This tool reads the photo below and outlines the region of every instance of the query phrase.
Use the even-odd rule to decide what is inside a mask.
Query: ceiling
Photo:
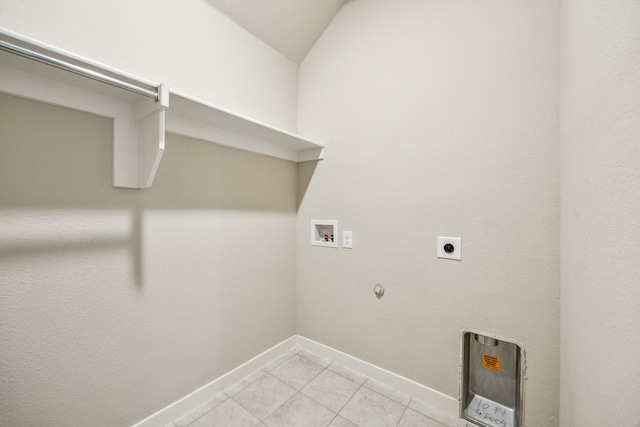
[[[293,61],[297,63],[301,62],[342,6],[346,0],[206,0],[213,6],[252,33]]]

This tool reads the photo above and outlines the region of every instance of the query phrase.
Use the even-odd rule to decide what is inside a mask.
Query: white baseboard
[[[458,400],[421,384],[322,344],[301,336],[294,335],[204,386],[137,423],[132,427],[163,427],[195,408],[276,358],[295,347],[307,350],[383,383],[400,391],[410,395],[457,419],[459,409]]]
[[[409,379],[362,360],[322,344],[301,336],[297,336],[296,342],[297,346],[333,361],[373,379],[377,380],[404,393],[408,394],[449,415],[457,419],[459,415],[459,403],[457,399]]]
[[[193,392],[137,423],[132,427],[163,427],[195,408],[222,391],[241,380],[277,357],[287,352],[296,345],[296,336],[292,336],[250,360]]]

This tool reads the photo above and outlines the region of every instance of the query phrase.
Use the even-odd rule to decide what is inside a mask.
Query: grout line
[[[239,405],[240,407],[244,409],[257,419],[262,423],[264,421],[258,417],[252,412],[247,408],[245,407],[239,402],[232,397],[229,398],[232,399],[233,399],[235,403]]]
[[[262,426],[266,426],[265,420],[271,416],[299,394],[303,397],[311,399],[314,402],[334,414],[329,424],[333,423],[340,415],[341,411],[351,403],[355,397],[364,387],[368,390],[384,398],[400,404],[404,406],[403,411],[395,427],[400,424],[407,412],[411,403],[416,398],[410,394],[407,405],[374,389],[366,385],[369,380],[377,381],[371,377],[362,374],[356,371],[365,378],[361,384],[346,376],[329,368],[335,362],[327,357],[317,356],[330,362],[326,367],[309,358],[299,353],[304,349],[299,347],[290,350],[292,354],[276,365],[271,367],[271,371],[267,371],[264,367],[273,362],[267,363],[254,372],[260,371],[262,374],[245,385],[238,393],[245,389],[263,376],[267,375],[281,383],[295,390],[295,393],[284,402],[268,414],[262,419],[241,404],[232,396],[224,391],[221,391],[228,396],[216,405],[189,422],[185,427],[188,427],[196,421],[228,400],[231,399],[254,417],[259,420]],[[301,391],[327,370],[359,386],[345,403],[336,411],[326,406],[312,397]],[[322,368],[322,369],[305,383],[297,389],[271,373],[274,370],[295,356],[296,355]],[[248,377],[253,375],[253,373],[248,375],[233,385],[228,388],[230,388],[243,381]],[[167,426],[177,427],[175,420]],[[431,420],[439,421],[422,414]],[[315,355],[315,353],[309,351],[309,353]],[[191,410],[196,411],[198,407]],[[354,423],[347,419],[350,423]]]
[[[320,375],[328,368],[325,368],[313,378],[299,390],[299,393],[312,400],[323,407],[329,410],[337,415],[338,413],[320,402],[319,402],[312,397],[302,392],[302,390]]]
[[[347,401],[340,409],[337,414],[340,415],[340,413],[353,399],[356,395],[362,388],[364,383],[362,384],[358,384],[359,386],[358,388],[353,394]],[[345,417],[346,420],[355,425],[356,424],[352,422],[346,418]]]
[[[184,426],[187,427],[194,423],[194,422],[215,409],[232,397],[228,395],[228,394],[223,391],[219,393],[224,393],[227,397],[216,405],[204,412],[199,416],[190,421],[189,423]],[[191,412],[195,411],[202,406],[204,406],[206,402],[201,405],[193,409],[187,413],[182,416],[184,416],[190,413]],[[174,419],[173,424],[177,427],[177,426],[176,422],[179,418],[175,420]]]
[[[322,365],[318,365],[317,363],[315,364],[319,366],[323,369],[306,383],[305,384],[305,385],[300,388],[300,391],[314,380],[323,372],[328,368],[324,367],[320,366]],[[316,362],[311,362],[314,363]],[[308,358],[307,360],[309,360]]]
[[[413,398],[412,396],[409,401],[405,407],[403,412],[396,425],[396,427],[399,426],[403,419],[406,413],[410,403]]]
[[[264,368],[271,363],[272,361],[263,365],[260,369],[268,373],[274,370],[281,365],[293,357],[300,354],[297,353],[299,352],[294,352],[290,350],[288,351],[292,353],[289,357],[284,357],[288,352],[283,354],[283,355],[278,357],[278,358],[274,359],[275,360],[277,359],[281,357],[283,359],[277,365],[273,366],[270,367],[270,371]]]
[[[329,410],[333,413],[335,413],[334,411],[324,405],[323,405],[304,393],[302,393],[302,389],[306,387],[310,383],[322,373],[327,368],[324,368],[306,383],[302,386],[301,386],[299,390],[297,388],[295,394],[293,395],[270,413],[265,420],[298,394],[299,394],[310,399],[316,403]],[[321,367],[322,366],[306,358],[305,359]],[[279,379],[279,380],[290,387],[295,388],[287,384],[283,381]],[[274,378],[278,379],[275,375]],[[302,357],[304,356],[299,355]],[[336,415],[337,417],[337,412]]]
[[[270,413],[262,420],[261,421],[262,423],[281,408],[283,406],[296,396],[296,395],[301,392],[297,391],[289,398],[279,406],[276,408]]]
[[[331,419],[327,425],[328,426],[330,426],[335,420],[338,416],[337,412],[336,414],[335,412],[335,416]]]

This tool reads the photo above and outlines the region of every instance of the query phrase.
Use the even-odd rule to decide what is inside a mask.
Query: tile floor
[[[215,427],[266,426],[270,427],[289,426],[312,427],[318,426],[341,427],[467,427],[472,425],[440,411],[408,395],[393,389],[381,383],[305,350],[294,348],[170,424],[166,427]]]

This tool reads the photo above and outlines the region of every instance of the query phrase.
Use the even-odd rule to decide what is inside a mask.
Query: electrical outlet
[[[461,238],[449,237],[440,237],[440,235],[437,239],[437,257],[445,259],[461,260]]]

